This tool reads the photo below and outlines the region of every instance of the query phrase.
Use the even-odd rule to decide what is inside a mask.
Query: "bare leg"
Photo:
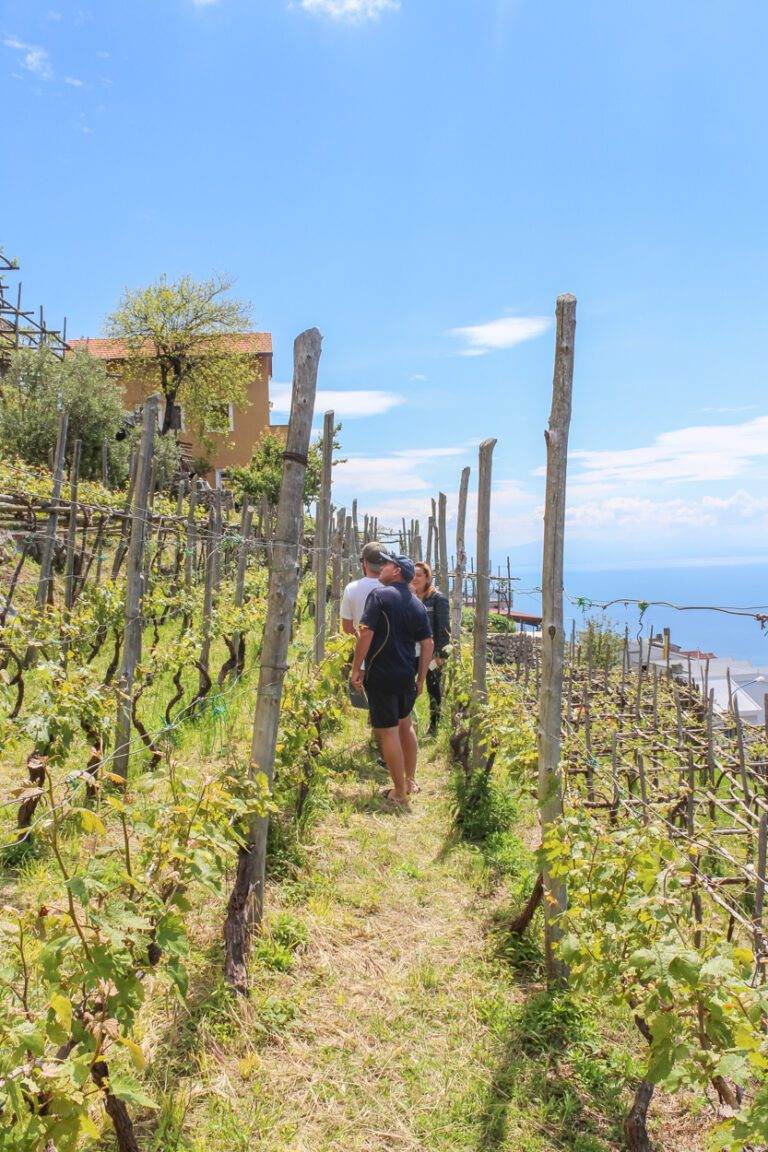
[[[381,750],[391,777],[396,798],[402,801],[407,800],[408,793],[407,788],[403,752],[398,727],[375,729]]]
[[[411,717],[409,716],[399,721],[398,730],[399,740],[402,752],[406,785],[408,793],[412,792],[415,779],[418,751],[418,741]]]

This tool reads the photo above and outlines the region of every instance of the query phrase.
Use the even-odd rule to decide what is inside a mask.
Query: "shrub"
[[[62,406],[68,413],[68,445],[79,439],[82,443],[80,474],[83,479],[101,478],[103,442],[107,440],[111,482],[121,484],[127,476],[128,445],[114,439],[124,420],[122,394],[119,386],[108,376],[105,365],[86,352],[78,352],[61,362],[48,348],[39,350],[21,349],[13,353],[7,373],[3,377],[0,401],[0,450],[9,457],[17,457],[31,464],[48,466],[56,443],[59,410]]]

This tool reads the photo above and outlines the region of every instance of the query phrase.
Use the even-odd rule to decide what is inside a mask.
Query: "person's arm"
[[[362,665],[369,651],[373,637],[373,631],[365,625],[361,624],[359,634],[356,642],[350,679],[353,688],[360,693],[363,689]]]
[[[427,671],[433,655],[434,649],[434,640],[430,637],[420,641],[420,649],[416,688],[417,695],[420,695],[423,690]]]
[[[356,634],[353,621],[352,598],[352,583],[345,586],[342,596],[340,611],[343,632],[348,635],[352,635]]]

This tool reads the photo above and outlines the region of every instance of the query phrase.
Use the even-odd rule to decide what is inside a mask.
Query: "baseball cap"
[[[410,583],[413,579],[415,574],[415,565],[413,561],[410,557],[402,555],[396,555],[381,551],[381,557],[382,563],[391,562],[397,565],[401,570],[402,576],[406,583]]]
[[[383,563],[384,551],[380,542],[372,541],[365,544],[362,550],[360,558],[361,562],[369,563],[377,566]]]

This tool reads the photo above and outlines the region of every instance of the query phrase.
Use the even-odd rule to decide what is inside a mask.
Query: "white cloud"
[[[107,59],[111,58],[111,52],[104,50],[98,50],[96,53],[96,57],[102,59]]]
[[[446,334],[462,340],[465,345],[459,354],[467,356],[479,356],[495,351],[510,348],[516,345],[540,337],[551,325],[551,320],[546,317],[510,317],[501,318],[482,324],[451,328]]]
[[[396,456],[408,459],[418,459],[420,460],[455,456],[464,454],[466,450],[461,447],[444,447],[442,448],[420,449],[413,449],[399,450],[393,453]]]
[[[346,20],[351,22],[377,19],[387,11],[397,11],[400,7],[400,0],[299,0],[298,6],[305,12],[322,15],[338,20]]]
[[[53,22],[60,22],[63,17],[60,11],[53,10],[49,10],[46,14],[46,20]]]
[[[11,35],[4,35],[3,41],[4,46],[21,54],[21,63],[26,70],[43,80],[52,80],[54,75],[47,50],[39,46],[26,43]]]
[[[73,87],[79,88],[82,87],[84,82],[80,79],[73,77],[64,77],[64,83]]]
[[[405,397],[396,393],[380,390],[320,390],[316,393],[315,413],[333,410],[337,418],[350,419],[382,415],[393,408],[405,403]],[[272,402],[272,411],[287,414],[290,410],[292,388],[290,384],[272,382],[270,386],[270,398]]]
[[[192,0],[193,5],[201,7],[212,5],[219,2],[219,0]]]
[[[334,468],[334,487],[353,496],[361,493],[388,492],[408,493],[430,490],[430,485],[419,467],[420,461],[414,457],[393,456],[375,457],[371,456],[361,457],[351,456]]]
[[[578,483],[624,484],[635,482],[677,481],[682,482],[712,482],[729,479],[745,473],[759,461],[768,462],[768,416],[761,416],[742,423],[690,427],[660,434],[650,446],[621,450],[574,450],[569,456],[582,469],[574,476]]]
[[[425,382],[429,379],[426,375],[418,373],[414,373],[409,376],[410,380],[414,382]]]
[[[741,488],[728,497],[704,496],[696,500],[686,500],[681,498],[663,499],[629,496],[613,496],[605,499],[578,503],[567,508],[567,526],[574,534],[599,537],[606,529],[621,533],[625,529],[629,535],[641,540],[645,532],[655,537],[670,531],[674,533],[680,529],[717,529],[721,532],[737,528],[739,522],[762,526],[768,522],[768,498],[758,498]]]
[[[401,505],[404,510],[397,514],[398,522],[400,516],[410,514],[422,517],[425,527],[430,513],[430,496],[437,493],[439,485],[432,476],[431,468],[435,460],[464,455],[466,448],[450,446],[438,448],[416,448],[396,451],[380,456],[349,456],[347,460],[334,468],[334,490],[338,489],[347,499],[362,493],[379,493],[379,498],[372,500],[372,507],[366,510],[382,515],[380,509],[385,509],[388,515]],[[405,506],[415,507],[417,502],[420,512],[406,513]],[[414,493],[430,493],[415,498]]]

